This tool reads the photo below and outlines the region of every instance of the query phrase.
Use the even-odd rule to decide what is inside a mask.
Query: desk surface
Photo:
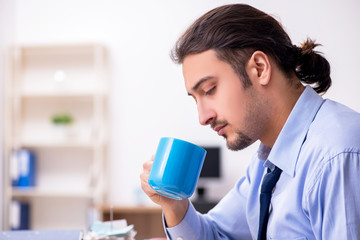
[[[41,231],[29,230],[25,230],[23,231],[4,231],[0,232],[0,239],[9,240],[50,240],[48,239],[55,240],[80,240],[82,235],[82,231],[80,230],[53,230],[55,231],[49,230]]]

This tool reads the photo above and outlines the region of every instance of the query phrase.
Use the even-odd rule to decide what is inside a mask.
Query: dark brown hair
[[[213,49],[219,59],[229,63],[242,80],[244,87],[249,87],[251,83],[245,70],[245,66],[254,51],[259,50],[269,55],[276,63],[284,73],[289,75],[293,73],[303,82],[312,86],[317,93],[324,93],[331,85],[330,70],[330,66],[327,60],[318,52],[313,50],[318,44],[308,38],[299,48],[292,44],[291,40],[279,22],[269,15],[257,9],[245,4],[233,4],[219,7],[208,12],[195,21],[178,40],[172,52],[172,59],[177,63],[183,63],[184,58],[191,54],[200,53],[209,49]]]

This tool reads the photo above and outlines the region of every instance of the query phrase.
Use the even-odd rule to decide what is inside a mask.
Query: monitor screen
[[[221,166],[220,161],[221,163],[220,156],[220,147],[203,147],[207,152],[203,165],[202,170],[200,174],[200,178],[220,178],[221,174]]]

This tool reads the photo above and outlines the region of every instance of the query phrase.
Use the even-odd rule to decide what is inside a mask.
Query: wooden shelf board
[[[36,52],[40,51],[44,51],[48,52],[51,51],[62,52],[65,50],[69,52],[71,53],[69,54],[76,54],[77,51],[84,51],[84,50],[88,52],[93,50],[95,48],[102,48],[104,47],[100,44],[96,43],[71,43],[67,44],[49,44],[45,45],[41,44],[35,44],[21,45],[19,48],[26,51],[36,51]]]
[[[20,142],[21,147],[36,148],[92,148],[106,145],[106,143],[104,142],[84,141],[78,140],[80,141],[74,140],[58,140],[60,141],[52,140],[24,140]]]
[[[105,96],[105,94],[101,91],[78,92],[74,91],[51,91],[45,92],[25,92],[21,93],[21,97],[26,99],[27,98],[75,98],[92,98],[98,96]]]
[[[27,188],[15,187],[13,188],[12,189],[12,196],[15,197],[33,198],[36,197],[58,197],[79,198],[91,198],[92,194],[88,191],[83,191],[69,190],[71,191],[63,190],[53,190],[39,189],[35,187]]]

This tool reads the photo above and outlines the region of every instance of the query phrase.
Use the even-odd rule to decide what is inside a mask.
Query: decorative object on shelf
[[[53,80],[55,83],[55,88],[63,88],[65,84],[67,76],[65,71],[61,69],[59,69],[55,71],[54,75]]]
[[[64,113],[59,113],[61,114],[56,114],[52,116],[52,122],[56,125],[61,125],[66,126],[72,124],[74,120],[73,119],[70,114]]]
[[[60,113],[53,115],[51,118],[51,120],[55,128],[55,134],[57,138],[61,140],[66,139],[72,136],[74,134],[72,134],[70,126],[73,124],[74,120],[72,116],[70,114],[66,113]]]

